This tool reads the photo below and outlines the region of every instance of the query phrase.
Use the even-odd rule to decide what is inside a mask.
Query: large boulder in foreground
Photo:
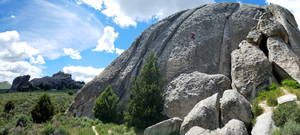
[[[251,110],[251,106],[248,100],[237,91],[235,90],[227,90],[223,93],[223,97],[220,99],[220,103],[221,119],[223,125],[224,125],[232,119],[235,119],[243,121],[246,125],[250,125],[251,123],[252,118],[253,118]]]
[[[63,72],[59,72],[55,74],[54,74],[50,77],[47,76],[42,78],[36,78],[31,80],[30,82],[35,89],[49,90],[52,89],[60,90],[69,89],[78,89],[82,88],[85,83],[84,82],[76,81],[73,80],[71,74],[68,74]]]
[[[12,86],[11,85],[10,91],[22,91],[20,92],[30,91],[31,89],[31,84],[29,83],[30,75],[23,75],[25,76],[20,76],[15,78],[13,81]]]
[[[165,103],[164,110],[165,114],[169,117],[177,117],[184,118],[190,111],[198,102],[211,96],[216,93],[218,93],[222,94],[224,90],[230,89],[231,87],[231,83],[230,79],[223,75],[219,74],[213,75],[209,75],[204,73],[196,72],[198,71],[187,74],[182,74],[169,83],[165,91]]]
[[[231,61],[232,65],[232,73],[231,71],[232,79],[232,88],[239,91],[239,92],[249,100],[255,97],[258,92],[263,89],[269,85],[270,85],[272,78],[272,66],[267,57],[262,50],[261,51],[257,44],[257,46],[246,41],[244,41],[240,43],[240,49],[233,51],[231,55],[232,57]]]
[[[145,135],[166,135],[175,134],[179,134],[180,128],[182,121],[180,118],[176,117],[174,118],[172,118],[158,123],[145,129],[144,134]]]
[[[238,48],[239,43],[244,40],[250,31],[257,26],[259,20],[266,12],[271,12],[270,17],[276,20],[285,28],[288,35],[292,50],[299,50],[299,44],[296,43],[299,39],[299,30],[290,12],[278,6],[258,6],[235,3],[214,3],[216,4],[205,5],[192,9],[182,11],[161,20],[143,32],[133,43],[131,47],[110,64],[104,71],[81,89],[76,97],[74,102],[69,109],[69,113],[78,116],[86,116],[93,117],[93,108],[95,100],[105,87],[111,84],[114,90],[120,98],[119,105],[120,109],[126,109],[127,104],[130,97],[130,90],[132,82],[139,74],[147,58],[152,51],[156,54],[160,71],[164,79],[162,83],[165,89],[170,82],[183,73],[191,73],[195,71],[208,74],[222,74],[231,79],[231,52]]]
[[[233,119],[229,121],[224,127],[220,129],[212,130],[206,129],[199,127],[196,126],[190,129],[185,135],[248,135],[248,132],[246,127],[244,123],[241,121],[234,119]]]
[[[194,108],[190,111],[186,117],[185,117],[180,129],[180,133],[183,134],[184,134],[192,128],[192,127],[197,126],[207,129],[217,129],[219,126],[219,121],[220,123],[219,116],[220,116],[219,112],[219,99],[218,94],[214,94],[214,95],[203,100],[196,104]]]

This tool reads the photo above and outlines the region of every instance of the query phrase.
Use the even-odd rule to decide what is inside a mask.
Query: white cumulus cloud
[[[98,43],[95,49],[92,50],[95,51],[105,51],[109,53],[114,53],[116,49],[115,48],[114,41],[115,43],[116,38],[118,38],[118,34],[119,33],[115,32],[114,28],[110,26],[106,26],[104,29],[104,33],[103,34],[98,41]]]
[[[81,0],[77,2],[79,4],[84,3],[90,6],[91,7],[95,8],[96,10],[100,10],[102,7],[102,2],[104,1],[100,0]]]
[[[117,54],[121,55],[124,51],[125,50],[117,48],[115,49]]]
[[[299,26],[300,20],[300,10],[299,6],[300,4],[300,0],[266,0],[266,3],[270,3],[277,4],[290,10],[293,14]]]
[[[147,21],[151,19],[156,18],[160,19],[167,16],[179,11],[196,7],[201,5],[206,4],[214,3],[216,1],[212,0],[188,0],[190,1],[184,0],[97,0],[99,4],[100,3],[103,3],[102,8],[102,10],[100,6],[95,8],[93,5],[89,4],[91,2],[85,2],[86,4],[91,6],[98,10],[100,8],[102,13],[107,16],[112,18],[114,22],[122,27],[132,26],[136,26],[137,25],[137,21]]]
[[[82,58],[79,51],[75,50],[71,48],[64,48],[63,51],[64,49],[64,54],[68,56],[70,56],[70,58],[78,60]]]
[[[33,77],[37,77],[41,76],[42,72],[42,70],[39,66],[33,65],[36,64],[44,64],[45,62],[42,56],[38,55],[39,51],[36,49],[30,46],[27,42],[21,41],[20,40],[20,36],[18,32],[16,31],[8,31],[4,32],[0,32],[0,62],[1,63],[0,70],[0,81],[7,81],[12,82],[13,79],[18,76],[23,75],[29,74]]]
[[[75,80],[79,81],[83,81],[87,83],[88,82],[92,80],[95,76],[101,73],[104,69],[105,68],[95,68],[91,66],[86,67],[82,66],[67,66],[63,68],[63,72],[72,74],[72,76]]]

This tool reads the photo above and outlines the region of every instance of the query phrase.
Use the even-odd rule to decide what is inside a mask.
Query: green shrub
[[[300,86],[297,82],[297,81],[291,79],[287,79],[282,81],[282,85],[290,88],[295,89],[300,88]]]
[[[282,135],[300,135],[300,124],[295,122],[296,121],[288,121],[281,130]]]
[[[267,90],[265,91],[270,91],[275,90],[279,88],[278,84],[273,83],[265,89]]]
[[[252,105],[251,110],[253,114],[254,118],[255,118],[261,114],[262,114],[264,110],[263,109],[263,108],[259,106],[257,102],[253,102]]]
[[[118,100],[119,100],[117,95],[114,92],[111,86],[106,87],[104,90],[97,99],[94,108],[94,114],[96,118],[104,122],[116,122],[118,119],[118,113],[117,108]]]
[[[9,133],[9,129],[5,127],[4,128],[0,128],[0,135],[8,135]]]
[[[67,92],[67,94],[71,96],[74,95],[74,92],[70,90],[70,91]]]
[[[11,112],[15,107],[15,106],[13,101],[9,101],[5,104],[4,108],[4,112],[7,113]]]
[[[46,94],[45,94],[40,97],[38,102],[35,106],[33,110],[31,111],[31,115],[34,122],[39,123],[45,122],[51,119],[54,114],[54,107],[51,102],[50,97]]]
[[[281,135],[281,132],[279,128],[278,128],[274,131],[273,131],[272,135]]]
[[[27,127],[31,125],[32,123],[32,122],[29,117],[29,116],[21,114],[17,116],[16,125],[14,126],[19,127],[17,126],[23,127]]]
[[[44,134],[42,135],[69,135],[70,133],[64,128],[59,126],[59,127],[51,125],[49,125],[45,127],[42,133]]]
[[[277,127],[281,127],[289,120],[291,120],[300,123],[300,109],[299,105],[298,105],[294,102],[287,102],[289,103],[282,104],[278,106],[278,107],[274,109],[274,111],[272,115],[272,119],[274,120],[275,124]]]
[[[162,120],[162,116],[161,113],[163,110],[163,94],[162,85],[161,81],[162,81],[156,61],[156,57],[152,52],[151,54],[148,58],[140,74],[133,83],[131,91],[131,94],[128,108],[128,112],[126,115],[125,120],[129,123],[127,124],[132,125],[138,128],[144,128],[156,123]]]

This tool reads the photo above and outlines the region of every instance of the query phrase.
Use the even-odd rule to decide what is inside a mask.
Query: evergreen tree
[[[31,111],[31,115],[34,122],[39,123],[45,122],[51,119],[54,114],[54,106],[51,102],[50,97],[46,94],[45,94],[40,97],[38,102],[35,106],[33,110]]]
[[[118,97],[114,92],[111,86],[109,86],[105,88],[105,89],[100,95],[97,99],[94,108],[94,114],[96,118],[104,122],[116,122],[118,119],[117,105],[118,103]]]
[[[154,124],[162,120],[162,116],[161,113],[163,110],[163,104],[164,102],[162,86],[161,80],[162,81],[156,61],[156,56],[152,53],[151,53],[146,62],[139,76],[137,77],[132,86],[130,99],[128,109],[128,113],[125,119],[126,119],[129,125],[132,125],[139,128],[144,128]]]

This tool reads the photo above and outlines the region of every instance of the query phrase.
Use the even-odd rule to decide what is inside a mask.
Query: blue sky
[[[67,72],[72,74],[74,79],[79,80],[88,81],[98,74],[117,57],[119,56],[122,51],[128,49],[135,38],[139,35],[147,28],[158,20],[178,11],[199,6],[206,3],[223,2],[223,0],[190,0],[190,3],[185,0],[127,0],[126,2],[123,0],[26,0],[22,1],[18,0],[0,0],[0,61],[4,66],[0,67],[0,81],[11,81],[16,76],[28,74],[32,75],[32,78],[50,75],[59,71]],[[253,4],[260,5],[265,5],[265,0],[227,0],[227,1]],[[275,0],[267,0],[272,2]]]

